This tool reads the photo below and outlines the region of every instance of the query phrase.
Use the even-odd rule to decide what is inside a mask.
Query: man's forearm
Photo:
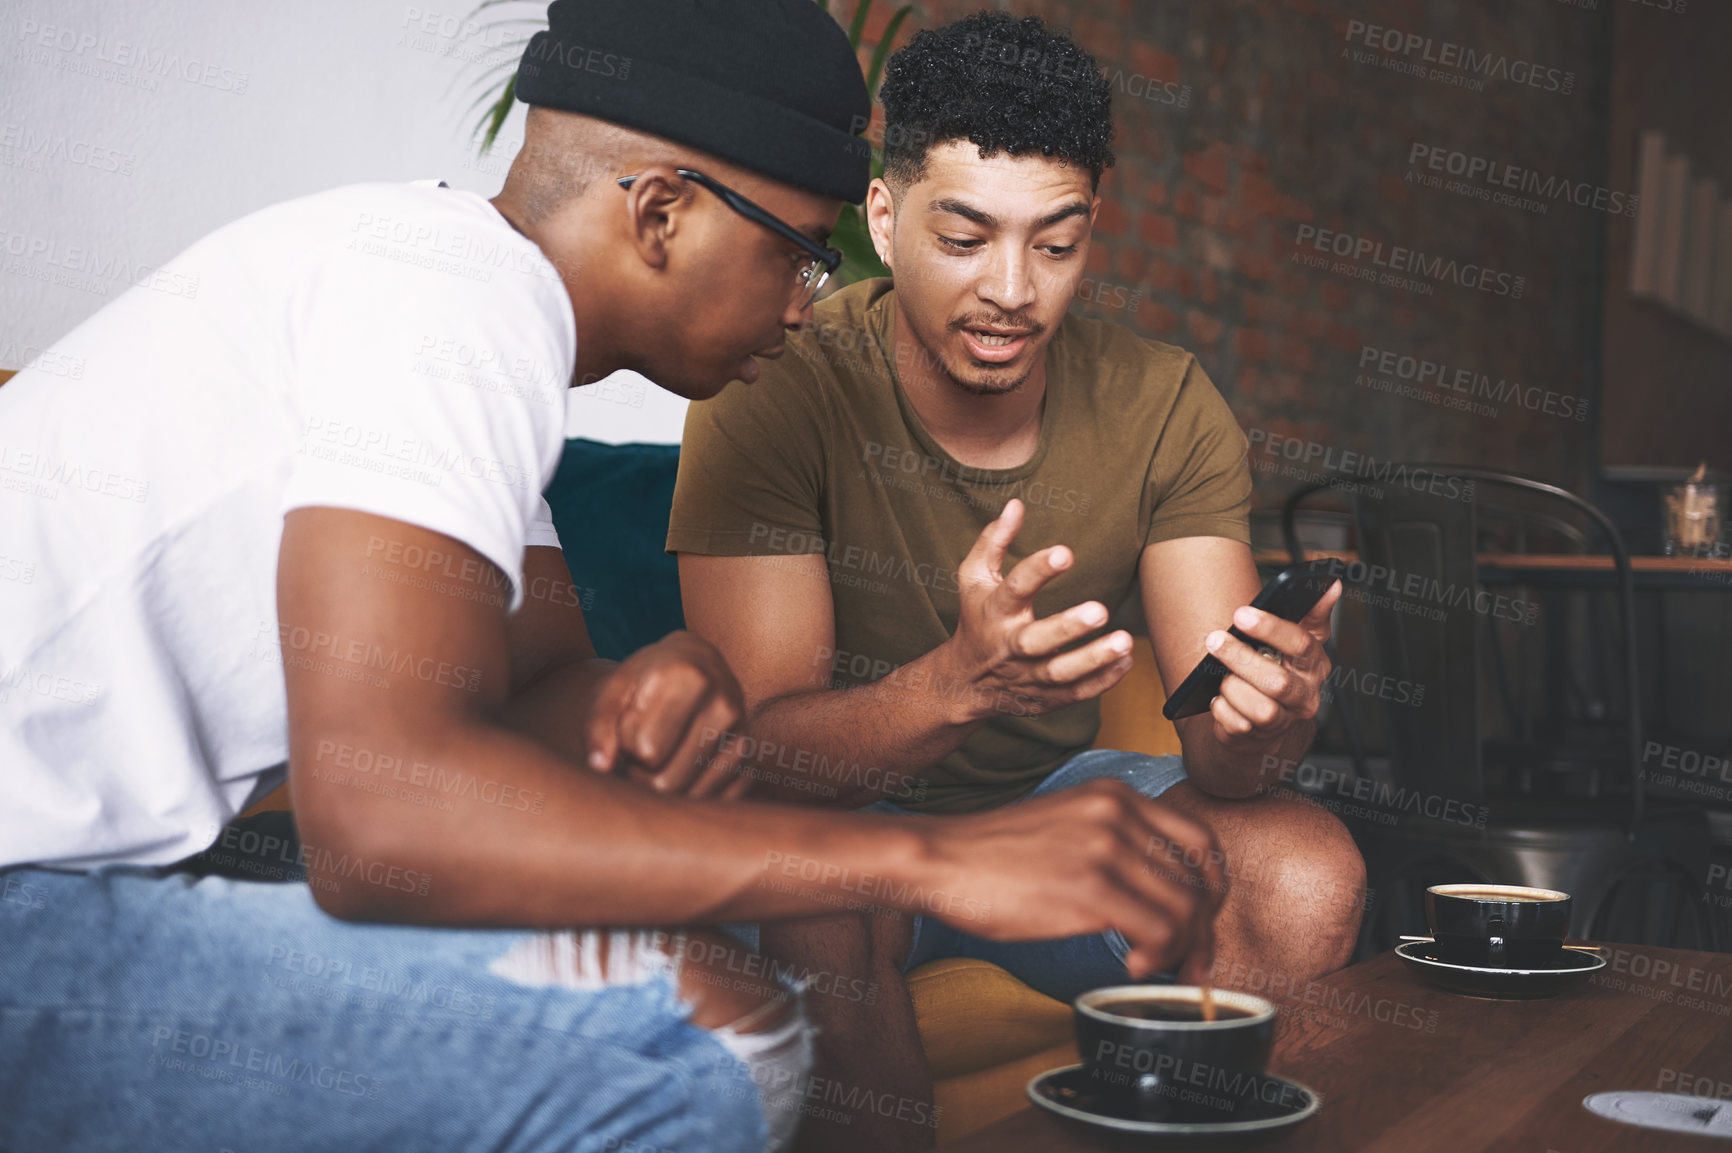
[[[332,735],[358,745],[390,745],[429,797],[348,787],[315,770],[316,759],[304,755],[290,764],[311,884],[323,907],[347,918],[411,923],[540,927],[698,923],[808,915],[870,905],[912,912],[920,890],[940,884],[921,833],[895,820],[748,803],[701,802],[660,795],[631,782],[581,770],[535,742],[505,729],[475,723],[383,742],[376,734]]]
[[[756,798],[830,807],[856,807],[880,799],[911,800],[924,792],[923,774],[983,724],[972,684],[952,671],[942,648],[906,664],[880,680],[859,687],[802,691],[769,700],[753,710],[739,743]]]
[[[1310,747],[1315,737],[1315,721],[1309,720],[1296,722],[1276,741],[1266,746],[1227,749],[1214,738],[1212,715],[1205,713],[1179,722],[1187,776],[1202,792],[1225,799],[1244,799],[1267,791],[1280,783],[1279,769],[1270,767],[1297,763]]]

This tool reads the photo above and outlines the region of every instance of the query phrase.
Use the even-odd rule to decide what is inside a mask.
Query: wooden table
[[[1483,577],[1489,577],[1498,583],[1513,583],[1560,580],[1578,584],[1595,577],[1610,588],[1615,570],[1614,557],[1603,554],[1479,553],[1476,559]],[[1712,587],[1732,584],[1732,557],[1697,558],[1635,555],[1630,558],[1632,574],[1638,586]],[[1253,554],[1256,565],[1271,569],[1289,565],[1292,556],[1284,549],[1259,549]],[[1355,551],[1306,550],[1307,560],[1333,558],[1349,565],[1359,562]]]
[[[1261,1151],[1420,1153],[1567,1153],[1732,1150],[1732,1141],[1631,1127],[1593,1115],[1580,1105],[1586,1095],[1609,1090],[1690,1091],[1732,1096],[1732,955],[1607,944],[1608,966],[1582,987],[1543,1001],[1495,1001],[1457,996],[1423,984],[1389,952],[1273,999],[1282,1010],[1271,1069],[1321,1092],[1324,1105],[1314,1117],[1254,1147]],[[948,1153],[1064,1153],[1116,1148],[1031,1107],[949,1146]]]
[[[1604,554],[1523,554],[1488,553],[1477,555],[1480,566],[1517,570],[1579,571],[1615,572],[1615,558]],[[1640,573],[1732,573],[1732,558],[1709,557],[1633,555],[1630,559],[1632,571]]]

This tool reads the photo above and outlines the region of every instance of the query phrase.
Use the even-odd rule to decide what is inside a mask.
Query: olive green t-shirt
[[[1070,546],[1076,562],[1036,594],[1037,617],[1093,599],[1117,609],[1134,590],[1141,551],[1149,544],[1185,536],[1218,536],[1249,543],[1247,441],[1229,409],[1192,355],[1110,324],[1068,316],[1057,328],[1046,354],[1046,394],[1038,446],[1025,464],[1003,470],[962,466],[933,439],[910,404],[892,366],[893,288],[887,279],[851,285],[816,305],[814,326],[789,338],[783,357],[760,362],[761,378],[689,407],[667,540],[668,551],[722,556],[822,554],[832,581],[835,651],[814,656],[830,665],[834,688],[910,676],[898,668],[934,649],[952,635],[959,617],[959,566],[981,531],[1012,497],[1024,501],[1027,516],[1003,569],[1052,544]],[[924,798],[892,797],[899,804],[933,813],[990,808],[1021,797],[1072,755],[1090,747],[1099,729],[1099,703],[1090,701],[1037,716],[1025,696],[1006,694],[986,703],[994,712],[959,748],[919,775],[927,784]],[[923,691],[961,693],[961,686],[905,684]]]

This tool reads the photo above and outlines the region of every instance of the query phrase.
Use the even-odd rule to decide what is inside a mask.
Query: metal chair
[[[1622,768],[1602,797],[1522,795],[1488,786],[1479,719],[1480,638],[1486,605],[1478,579],[1476,500],[1449,500],[1389,484],[1379,497],[1356,491],[1353,504],[1363,573],[1399,574],[1387,588],[1361,591],[1381,673],[1426,686],[1420,706],[1391,706],[1386,713],[1390,762],[1386,785],[1403,798],[1432,797],[1489,812],[1483,827],[1401,811],[1393,826],[1350,820],[1366,860],[1375,899],[1360,942],[1362,956],[1392,947],[1401,934],[1425,932],[1423,897],[1427,885],[1452,881],[1512,883],[1560,889],[1574,894],[1573,935],[1714,948],[1714,926],[1699,903],[1711,847],[1705,815],[1694,806],[1649,806],[1644,798],[1641,763],[1642,739],[1632,574],[1627,550],[1615,527],[1598,508],[1559,487],[1514,474],[1467,466],[1415,464],[1399,475],[1433,474],[1522,489],[1562,501],[1587,517],[1607,539],[1614,559],[1621,610],[1624,729]],[[1283,534],[1290,551],[1300,557],[1294,521],[1301,501],[1327,485],[1310,485],[1291,494],[1283,509]],[[1372,776],[1356,735],[1351,738],[1357,773]],[[1337,699],[1343,724],[1354,734],[1350,701]],[[1448,612],[1424,612],[1426,599],[1448,602]],[[1419,605],[1399,589],[1423,589]]]

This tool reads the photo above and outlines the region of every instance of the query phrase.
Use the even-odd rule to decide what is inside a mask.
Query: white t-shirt
[[[470,582],[519,608],[525,547],[559,545],[542,492],[558,465],[577,340],[571,303],[554,266],[483,198],[429,181],[351,186],[269,207],[212,233],[91,317],[0,389],[0,864],[171,863],[206,848],[231,817],[280,780],[288,752],[283,659],[312,660],[347,678],[441,675],[424,654],[322,649],[316,639],[278,626],[275,584],[284,512],[302,506],[340,506],[423,526],[470,545],[510,578],[508,591],[431,558],[396,556],[390,578]]]

